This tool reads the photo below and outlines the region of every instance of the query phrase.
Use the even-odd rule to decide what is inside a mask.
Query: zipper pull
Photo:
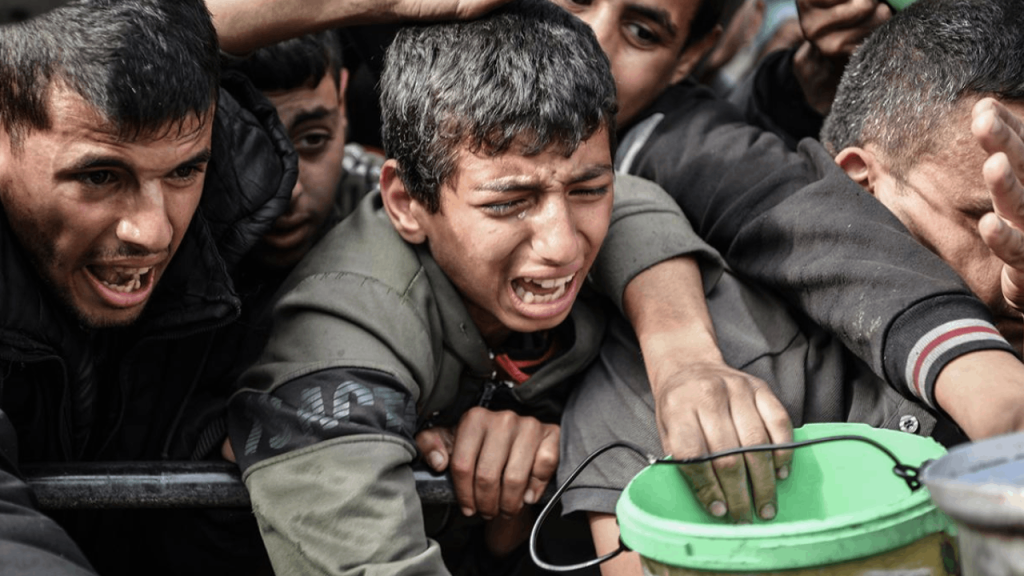
[[[492,377],[492,379],[485,381],[482,393],[478,402],[478,406],[488,408],[497,387],[497,383]]]

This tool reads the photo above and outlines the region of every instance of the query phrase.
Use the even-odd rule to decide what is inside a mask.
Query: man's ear
[[[343,67],[339,70],[338,89],[338,99],[339,105],[342,109],[344,111],[346,100],[346,95],[347,85],[349,78],[349,70]]]
[[[693,72],[696,67],[702,62],[705,57],[715,46],[722,33],[722,29],[721,25],[716,25],[714,29],[692,45],[683,50],[678,59],[672,74],[670,84],[675,84],[681,81]]]
[[[877,156],[871,151],[858,147],[848,147],[839,152],[835,158],[836,164],[855,182],[872,195],[876,194],[877,177],[880,167]]]
[[[346,94],[349,73],[347,69],[343,67],[339,72],[338,89],[339,121],[343,136],[348,137],[347,130],[348,126],[347,117]]]
[[[380,185],[383,205],[394,227],[402,238],[408,242],[415,244],[423,243],[427,237],[421,221],[427,213],[421,204],[412,198],[398,174],[398,164],[396,159],[389,159],[381,166]]]

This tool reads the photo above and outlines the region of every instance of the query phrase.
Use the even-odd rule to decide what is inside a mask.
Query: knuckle
[[[453,459],[449,464],[452,474],[457,477],[464,477],[471,476],[474,471],[474,464],[464,459]]]
[[[521,423],[521,418],[514,412],[510,410],[504,410],[495,414],[500,426],[505,427],[510,427]]]
[[[713,461],[712,466],[717,474],[731,477],[736,476],[742,473],[744,469],[744,461],[740,455],[731,455],[724,457],[718,458]]]
[[[522,476],[517,474],[513,475],[506,474],[503,483],[503,489],[512,493],[520,493],[524,491],[528,480],[527,476]]]
[[[489,491],[496,489],[500,486],[500,477],[492,470],[487,469],[483,470],[478,470],[476,477],[476,483],[478,488]]]
[[[719,500],[723,498],[716,484],[711,484],[698,487],[693,487],[693,491],[697,499],[702,503],[709,504],[715,500]]]
[[[542,470],[553,470],[556,468],[559,461],[559,453],[556,447],[552,447],[542,446],[538,452],[535,459],[535,467],[536,467]]]
[[[501,513],[507,516],[515,516],[522,510],[523,506],[523,502],[520,500],[515,500],[508,502],[501,502],[500,509]]]

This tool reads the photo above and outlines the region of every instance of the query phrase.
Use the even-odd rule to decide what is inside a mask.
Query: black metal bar
[[[245,507],[251,503],[237,467],[229,462],[196,462],[117,462],[55,463],[23,465],[20,470],[34,492],[41,509],[158,508]],[[414,470],[414,476],[421,501],[425,504],[452,504],[456,502],[451,481],[447,476],[423,470]]]

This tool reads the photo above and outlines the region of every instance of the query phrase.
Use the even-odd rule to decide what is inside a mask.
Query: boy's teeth
[[[547,303],[558,299],[565,295],[567,282],[562,282],[558,287],[554,293],[546,295],[538,295],[532,292],[526,290],[521,286],[516,286],[515,291],[516,295],[527,304],[538,303]]]

